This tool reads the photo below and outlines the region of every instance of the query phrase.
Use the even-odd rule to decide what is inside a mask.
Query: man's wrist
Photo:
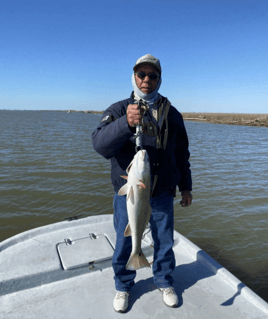
[[[188,190],[183,190],[185,191],[181,191],[182,196],[183,195],[190,194],[192,193]]]

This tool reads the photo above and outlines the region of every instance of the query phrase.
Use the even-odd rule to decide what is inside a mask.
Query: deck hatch
[[[73,269],[88,265],[90,263],[94,262],[98,262],[106,260],[111,259],[113,255],[113,249],[109,241],[105,235],[101,234],[97,235],[92,234],[88,237],[74,240],[66,239],[61,243],[57,244],[57,248],[60,259],[64,269],[67,270]]]

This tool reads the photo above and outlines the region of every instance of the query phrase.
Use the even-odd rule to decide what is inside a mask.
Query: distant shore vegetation
[[[195,112],[181,112],[182,116],[185,121],[190,121],[205,122],[217,124],[225,124],[236,125],[253,126],[268,127],[268,114],[262,114],[240,113],[217,113]],[[40,110],[38,111],[53,112],[79,113],[94,114],[101,114],[105,111],[90,110],[86,110],[82,111],[69,109],[71,110]],[[19,110],[9,110],[12,111],[21,111]],[[28,111],[26,110],[20,110],[23,111]],[[8,110],[3,109],[6,111]]]
[[[268,114],[261,114],[239,113],[211,113],[181,112],[182,116],[185,121],[194,121],[207,122],[217,124],[245,125],[248,126],[261,126],[268,127]],[[79,112],[95,114],[101,114],[105,111],[81,111],[69,110],[68,113],[75,112]]]
[[[246,114],[240,113],[192,113],[188,113],[182,112],[183,119],[186,121],[196,121],[213,123],[218,124],[242,125],[251,126],[259,126],[268,127],[268,114],[254,114],[244,113]]]

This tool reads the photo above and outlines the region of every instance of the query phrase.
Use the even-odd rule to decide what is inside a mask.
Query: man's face
[[[155,67],[150,64],[142,64],[142,65],[138,67],[138,69],[134,72],[143,72],[147,75],[143,79],[139,78],[135,73],[135,78],[137,86],[144,94],[148,94],[152,93],[155,89],[158,83],[159,77],[157,79],[153,80],[150,79],[148,75],[152,73],[159,74]]]

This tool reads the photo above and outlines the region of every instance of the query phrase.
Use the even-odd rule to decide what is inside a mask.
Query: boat
[[[115,312],[113,308],[113,301],[115,293],[112,264],[112,258],[116,239],[116,235],[113,225],[113,214],[75,218],[30,230],[0,242],[0,317],[7,319],[23,318],[32,319],[77,319],[130,318],[163,318],[234,319],[245,318],[260,319],[268,317],[268,304],[234,276],[198,247],[178,232],[174,230],[174,251],[176,259],[176,267],[173,273],[174,287],[180,299],[178,307],[174,308],[167,307],[163,302],[161,293],[153,283],[151,268],[144,268],[137,270],[136,283],[131,291],[128,310],[123,314]],[[153,261],[153,243],[150,228],[146,228],[142,241],[142,249],[151,264]]]

